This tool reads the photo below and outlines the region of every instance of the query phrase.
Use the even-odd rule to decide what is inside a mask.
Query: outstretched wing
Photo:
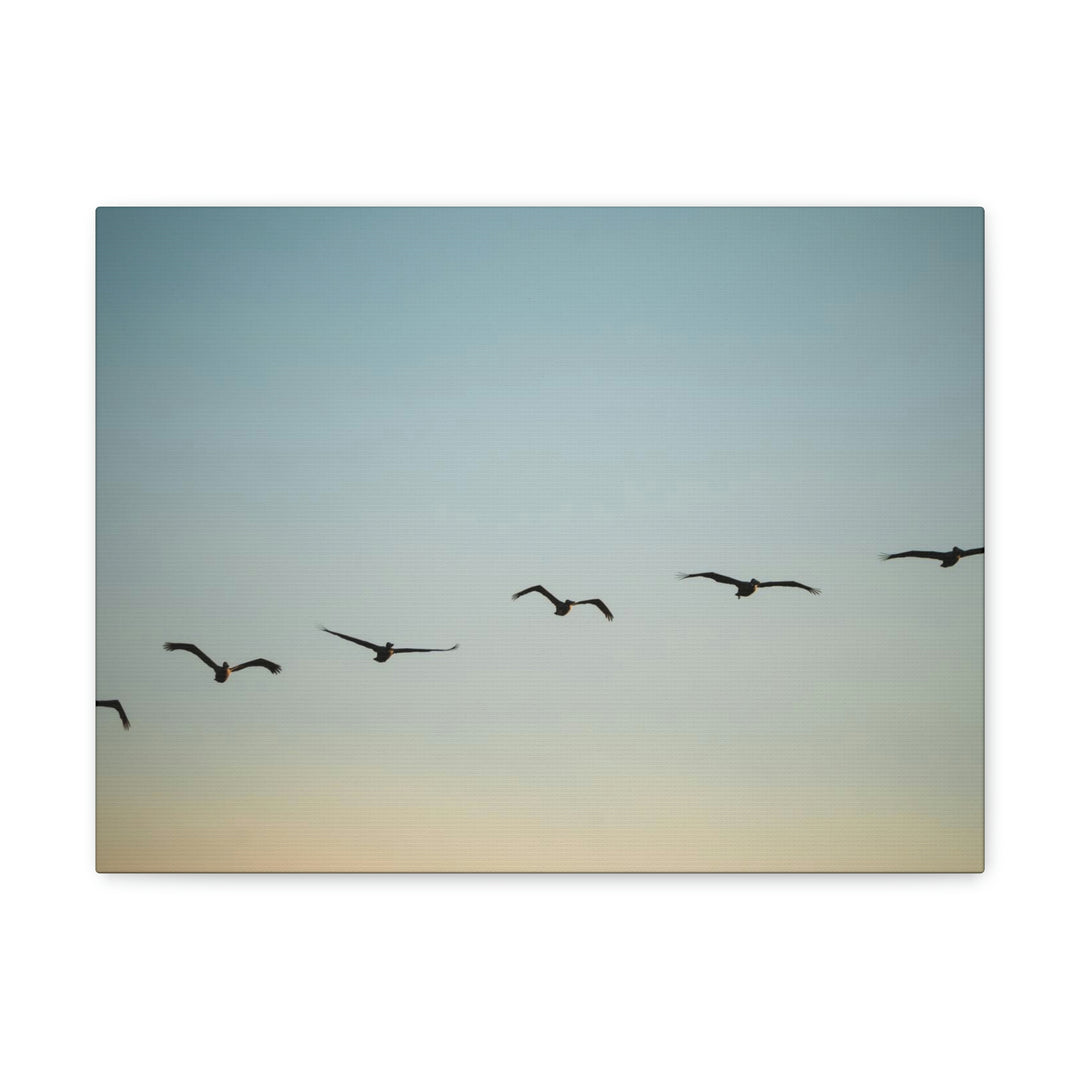
[[[454,646],[444,649],[432,649],[410,648],[394,648],[394,654],[396,655],[402,653],[426,653],[440,651],[454,651],[460,646],[456,643]]]
[[[962,553],[964,557],[975,555],[979,555],[984,554],[984,548],[981,547],[976,549],[971,549],[963,551]]]
[[[880,558],[887,561],[891,559],[907,557],[929,558],[930,559],[943,560],[949,557],[953,553],[949,552],[917,551],[913,550],[900,553],[890,554],[881,554]]]
[[[590,604],[596,606],[601,610],[608,621],[613,621],[613,616],[611,612],[601,599],[594,598],[588,600],[576,602],[575,606],[579,606],[583,604]]]
[[[711,572],[689,574],[681,573],[677,576],[682,579],[698,577],[704,577],[709,578],[719,583],[725,583],[738,586],[744,583],[736,579],[734,579],[727,576]]]
[[[758,587],[760,588],[780,586],[795,587],[802,589],[816,595],[820,595],[820,590],[795,581],[776,581],[774,582],[760,582]]]
[[[378,651],[380,647],[364,640],[330,630],[325,627],[320,627],[323,631],[370,649],[374,651]]]
[[[560,602],[554,595],[541,585],[537,585],[520,591],[512,595],[512,599],[515,600],[527,594],[534,592],[538,592],[542,594],[554,605],[558,607]]]
[[[237,671],[254,666],[264,667],[276,676],[282,669],[281,665],[263,658],[259,658],[240,664],[231,666],[230,670],[235,673]]]
[[[109,707],[115,709],[118,713],[123,725],[124,730],[130,730],[130,723],[123,707],[119,700],[96,700],[96,707]]]
[[[193,644],[185,643],[165,642],[163,648],[167,651],[176,651],[178,650],[187,651],[195,655],[207,665],[217,672],[218,666],[203,651]]]

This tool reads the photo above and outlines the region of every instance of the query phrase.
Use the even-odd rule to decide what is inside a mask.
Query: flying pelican
[[[112,700],[96,700],[96,707],[107,707],[114,708],[118,713],[123,725],[124,730],[129,730],[131,725],[120,701],[114,699]]]
[[[757,589],[761,588],[782,586],[799,588],[816,595],[820,595],[820,590],[795,581],[771,581],[763,582],[753,578],[748,582],[711,572],[688,574],[681,573],[677,576],[683,579],[697,577],[704,577],[709,578],[719,583],[725,583],[737,586],[736,596],[740,599],[751,596]]]
[[[555,616],[566,616],[575,605],[590,604],[596,606],[604,615],[608,621],[612,621],[614,616],[602,600],[595,598],[582,601],[558,600],[554,595],[541,585],[537,585],[520,591],[512,595],[512,599],[516,600],[522,596],[534,592],[538,592],[544,595],[555,607]]]
[[[389,641],[383,646],[377,645],[364,640],[330,630],[323,626],[321,630],[375,651],[374,662],[383,663],[389,660],[392,655],[404,653],[425,653],[443,651],[453,651],[460,647],[456,644],[450,648],[442,649],[403,648],[397,647]]]
[[[985,552],[983,547],[966,550],[954,546],[951,552],[917,551],[913,550],[894,554],[882,554],[878,556],[883,560],[888,560],[906,557],[914,557],[941,560],[941,568],[947,568],[956,565],[961,558],[976,555],[981,555]]]
[[[263,667],[276,675],[282,670],[281,665],[263,658],[255,659],[241,664],[230,666],[226,661],[218,665],[196,646],[192,644],[167,642],[162,647],[167,651],[183,650],[192,653],[214,670],[214,681],[224,684],[231,674],[245,668],[256,666]]]

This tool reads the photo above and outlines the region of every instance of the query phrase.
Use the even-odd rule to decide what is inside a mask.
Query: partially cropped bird
[[[442,651],[453,651],[459,648],[458,644],[444,649],[400,648],[389,642],[384,645],[377,645],[364,640],[353,637],[321,627],[323,631],[372,650],[377,654],[373,658],[374,662],[385,663],[393,655],[404,653],[426,653]]]
[[[131,725],[123,707],[119,700],[114,699],[112,700],[96,700],[96,707],[108,707],[116,710],[121,720],[124,730],[129,730]]]
[[[614,616],[602,600],[595,598],[582,601],[560,600],[542,586],[538,585],[520,591],[512,595],[512,599],[516,600],[522,596],[534,592],[538,592],[545,596],[555,607],[554,614],[558,616],[566,616],[573,607],[586,604],[594,605],[602,612],[608,621],[612,621]]]
[[[256,666],[265,668],[275,675],[282,670],[281,665],[263,658],[255,659],[241,664],[229,666],[228,662],[216,663],[195,645],[186,643],[165,642],[163,648],[167,651],[188,651],[200,659],[214,671],[214,681],[224,684],[231,674],[243,669]]]
[[[915,550],[892,554],[882,554],[878,556],[883,560],[889,560],[898,558],[913,557],[940,560],[942,569],[954,566],[963,558],[970,556],[984,554],[984,547],[965,550],[954,546],[950,552],[919,551]]]
[[[736,586],[736,598],[750,597],[758,588],[777,587],[781,586],[799,588],[816,595],[820,595],[820,590],[795,581],[770,581],[762,582],[755,578],[748,581],[743,581],[713,572],[704,572],[691,574],[680,573],[678,576],[683,579],[697,577],[709,578],[719,583],[724,583]]]

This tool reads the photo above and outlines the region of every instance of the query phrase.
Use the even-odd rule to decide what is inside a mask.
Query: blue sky
[[[98,714],[99,867],[106,869],[974,869],[982,860],[982,560],[946,570],[919,559],[879,563],[878,551],[982,545],[982,212],[977,209],[681,209],[100,210],[98,216],[98,696],[122,698],[135,726],[124,734],[110,712]],[[285,665],[281,677],[245,670],[220,687],[193,657],[161,651],[163,640],[194,641],[220,661],[267,656]],[[679,570],[806,581],[823,595],[778,589],[736,602],[733,588],[675,577]],[[319,632],[321,624],[370,640],[461,650],[373,665],[368,652]],[[566,598],[603,597],[617,616],[610,625],[591,607],[556,620],[542,597],[509,595],[539,582]]]

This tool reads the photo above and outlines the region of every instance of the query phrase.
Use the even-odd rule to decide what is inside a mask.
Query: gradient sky
[[[125,734],[112,711],[97,711],[99,870],[977,870],[982,868],[982,559],[944,570],[928,560],[878,561],[877,552],[983,544],[983,215],[980,209],[100,209],[97,216],[98,697],[122,699],[134,725]],[[162,641],[194,641],[218,660],[277,659],[283,674],[244,670],[221,687],[194,657],[162,651]],[[701,571],[808,582],[823,595],[777,589],[736,601],[733,588],[675,575]],[[319,624],[370,640],[459,651],[373,663],[369,652],[318,631]],[[591,607],[557,620],[543,597],[509,595],[539,582],[565,598],[603,597],[616,616],[610,625]]]

